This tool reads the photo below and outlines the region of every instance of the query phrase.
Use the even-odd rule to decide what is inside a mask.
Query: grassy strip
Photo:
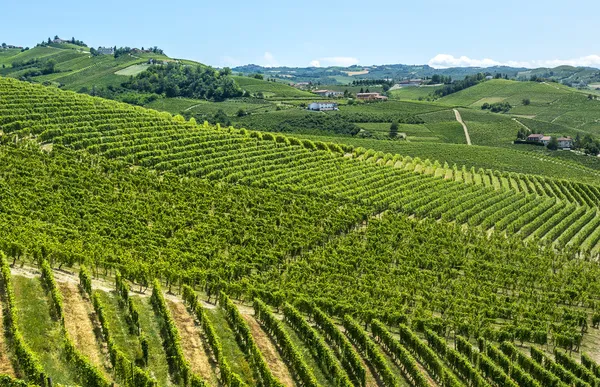
[[[108,346],[111,362],[114,368],[115,375],[124,386],[131,387],[153,387],[157,385],[155,380],[148,375],[145,371],[138,367],[126,357],[125,353],[117,347],[111,334],[111,330],[106,316],[105,307],[101,300],[97,292],[92,292],[92,302],[101,324],[103,334]]]
[[[221,341],[214,328],[212,323],[208,318],[206,312],[199,301],[196,293],[189,285],[183,285],[183,300],[192,310],[206,335],[211,351],[219,366],[220,381],[226,386],[237,387],[246,386],[246,383],[235,373],[231,370],[231,367],[224,355]]]
[[[193,374],[190,364],[185,358],[181,344],[181,339],[177,328],[165,301],[159,281],[155,279],[151,300],[152,305],[156,313],[162,317],[163,323],[161,328],[161,332],[163,336],[163,341],[168,361],[172,371],[172,377],[187,386],[204,386],[207,384],[198,376]]]
[[[11,275],[10,268],[4,253],[0,251],[0,261],[3,292],[5,297],[5,309],[4,314],[6,322],[5,326],[8,328],[7,333],[14,347],[17,363],[27,380],[36,382],[42,386],[46,386],[46,375],[39,360],[26,342],[19,328],[16,304],[15,300],[14,291],[11,282]]]
[[[55,317],[60,323],[64,338],[64,348],[67,360],[75,369],[75,376],[78,382],[86,386],[95,387],[107,387],[111,385],[98,369],[92,365],[88,358],[77,349],[65,327],[64,321],[63,304],[62,296],[55,282],[52,270],[48,262],[44,260],[41,265],[41,277],[43,285],[50,294]]]
[[[257,320],[261,322],[265,329],[274,340],[281,351],[283,359],[286,361],[295,376],[303,386],[314,387],[318,386],[317,380],[302,357],[299,350],[283,327],[283,323],[275,318],[268,306],[258,299],[254,299],[254,309]]]
[[[236,335],[236,338],[243,352],[247,354],[251,366],[255,375],[258,380],[257,385],[261,385],[267,387],[283,387],[283,384],[275,378],[268,367],[264,358],[253,338],[248,325],[243,318],[237,308],[225,293],[221,291],[219,299],[219,304],[223,309],[230,326]]]

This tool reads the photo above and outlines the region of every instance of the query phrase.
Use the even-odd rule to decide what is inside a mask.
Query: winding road
[[[457,109],[453,109],[456,119],[462,126],[463,127],[467,143],[467,145],[472,145],[468,131],[467,127],[462,118],[458,110]]]

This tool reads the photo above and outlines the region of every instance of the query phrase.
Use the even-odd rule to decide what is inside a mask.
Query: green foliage
[[[241,387],[247,385],[241,380],[240,376],[232,372],[230,364],[224,355],[221,340],[217,334],[210,319],[207,317],[206,312],[202,306],[196,293],[189,285],[183,285],[182,297],[184,301],[193,312],[195,316],[198,320],[205,334],[212,353],[219,366],[219,373],[221,382],[226,386],[237,387]]]
[[[258,385],[263,385],[267,387],[281,387],[284,385],[276,379],[271,372],[262,354],[256,344],[251,334],[250,329],[235,305],[224,292],[220,292],[219,299],[219,305],[224,311],[229,325],[236,335],[236,338],[243,352],[247,355]]]
[[[183,97],[221,101],[227,98],[238,97],[242,95],[242,91],[232,78],[225,74],[220,73],[216,70],[206,66],[185,66],[171,62],[166,65],[152,65],[123,84],[125,88],[147,93],[162,94],[169,98],[176,97]]]
[[[498,102],[490,104],[486,102],[482,104],[481,109],[484,110],[490,110],[491,112],[498,113],[506,113],[513,107],[507,102]]]
[[[181,344],[181,339],[179,333],[163,295],[160,284],[156,279],[153,286],[151,302],[157,315],[161,316],[162,322],[161,333],[163,337],[163,341],[173,378],[184,385],[199,386],[203,386],[206,384],[199,377],[193,374],[189,362],[185,358]]]
[[[429,386],[429,383],[424,375],[418,367],[416,361],[405,347],[397,340],[396,340],[383,324],[377,320],[371,320],[371,329],[376,340],[384,348],[391,354],[413,385],[418,386]]]
[[[76,376],[78,381],[84,385],[92,387],[107,387],[111,385],[97,368],[93,366],[87,358],[76,348],[65,327],[63,309],[63,301],[62,296],[56,284],[51,267],[45,259],[41,264],[41,278],[47,292],[49,292],[52,302],[55,318],[60,321],[60,324],[63,330],[66,360],[76,369]],[[85,280],[85,276],[82,278]]]
[[[363,355],[373,368],[374,372],[379,376],[386,386],[399,386],[399,382],[391,370],[386,360],[384,355],[374,342],[369,337],[367,332],[353,319],[348,315],[344,316],[343,324],[349,338]]]
[[[7,335],[10,339],[12,344],[18,366],[27,380],[45,386],[46,380],[46,376],[39,360],[26,342],[20,330],[18,320],[14,292],[11,282],[11,276],[10,267],[4,253],[0,251],[1,280],[4,296],[3,304],[4,310],[5,325],[7,330]]]
[[[318,386],[316,379],[312,372],[307,366],[298,349],[284,329],[281,321],[275,318],[268,306],[255,297],[253,305],[256,319],[261,322],[265,330],[271,337],[281,350],[282,358],[289,366],[292,373],[302,386]]]
[[[105,313],[105,308],[97,292],[93,292],[92,297],[92,303],[101,325],[103,337],[107,344],[111,363],[114,370],[115,376],[119,382],[125,386],[132,387],[156,387],[156,382],[147,372],[136,366],[133,362],[128,359],[123,351],[117,347],[111,333],[111,328]]]
[[[79,279],[81,288],[91,297],[92,293],[92,283],[91,276],[87,268],[87,267],[82,265],[80,268],[79,275]]]
[[[347,374],[342,369],[335,358],[334,352],[329,348],[325,342],[303,317],[298,310],[289,304],[285,304],[283,309],[285,321],[290,325],[299,336],[306,344],[311,352],[317,363],[322,369],[334,386],[343,387],[341,386],[349,387],[353,386]]]
[[[476,85],[485,80],[485,76],[483,73],[479,73],[475,75],[465,76],[464,80],[456,81],[450,84],[448,84],[439,89],[438,89],[433,92],[434,96],[438,97],[443,97],[460,91]]]

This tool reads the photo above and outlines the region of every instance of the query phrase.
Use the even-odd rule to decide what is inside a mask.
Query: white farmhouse
[[[334,102],[313,102],[308,105],[308,110],[321,111],[327,111],[338,110],[338,104]]]
[[[572,138],[570,137],[561,137],[557,139],[558,145],[559,148],[564,149],[569,149],[572,147],[573,143]]]

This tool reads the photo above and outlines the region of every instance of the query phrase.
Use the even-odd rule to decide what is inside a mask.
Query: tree
[[[547,149],[552,150],[557,150],[558,148],[558,142],[556,138],[554,137],[552,137],[547,146]]]
[[[51,74],[55,72],[56,71],[55,67],[56,65],[56,61],[53,59],[48,59],[44,64],[42,68],[42,73],[45,74]]]
[[[246,112],[243,108],[240,108],[237,112],[237,114],[235,114],[239,117],[242,117],[248,114]]]
[[[529,98],[524,98],[522,101],[523,105],[527,106],[530,105],[531,102]]]
[[[230,126],[231,122],[229,118],[225,112],[221,109],[219,109],[215,114],[213,118],[214,123],[219,123],[222,125],[226,126]]]
[[[525,128],[521,127],[518,131],[517,135],[517,139],[522,140],[526,140],[528,136],[528,132]]]
[[[389,132],[389,137],[392,138],[396,138],[398,134],[398,129],[399,127],[397,122],[393,122],[390,127]]]

